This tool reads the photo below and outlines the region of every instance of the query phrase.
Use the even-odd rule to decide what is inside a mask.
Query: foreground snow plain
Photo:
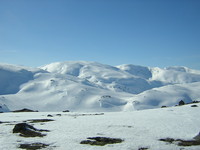
[[[125,112],[115,112],[93,113],[69,112],[42,112],[10,113],[12,112],[4,113],[0,113],[0,121],[5,123],[0,123],[0,150],[13,150],[18,149],[19,144],[41,142],[39,143],[51,144],[45,149],[60,150],[137,150],[146,148],[150,150],[199,150],[200,146],[190,146],[184,147],[159,141],[162,138],[172,138],[177,139],[190,140],[200,132],[200,121],[199,117],[200,111],[200,104],[196,103],[197,107],[191,107],[192,104],[183,106],[163,108],[144,110]],[[30,138],[20,137],[18,133],[13,134],[12,131],[14,125],[30,119],[52,119],[55,121],[40,123],[31,123],[35,128],[42,129],[46,129],[51,131],[46,133],[47,135],[43,137],[38,137]],[[104,146],[93,146],[80,144],[81,141],[87,139],[87,137],[96,137],[98,136],[103,137],[120,138],[124,140],[122,143],[106,145]],[[53,117],[46,117],[50,114]]]

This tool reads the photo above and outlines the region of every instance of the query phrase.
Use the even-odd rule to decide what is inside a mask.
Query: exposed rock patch
[[[49,114],[48,113],[47,117],[53,117],[53,115]]]
[[[150,149],[146,147],[142,147],[137,150],[146,150]]]
[[[13,129],[13,133],[20,133],[19,135],[23,137],[42,137],[46,135],[47,134],[43,134],[40,132],[45,131],[47,132],[49,130],[43,130],[37,129],[31,125],[30,125],[26,123],[19,123],[18,125],[17,123]]]
[[[30,123],[39,123],[46,122],[55,121],[52,119],[32,119],[30,120],[26,120]]]
[[[30,150],[35,150],[45,148],[49,146],[49,144],[39,143],[32,143],[30,144],[20,144],[18,148]]]
[[[65,110],[62,112],[71,112],[69,110]]]
[[[179,146],[191,146],[200,145],[200,134],[199,134],[196,136],[191,140],[187,140],[177,139],[170,138],[160,139],[160,141],[166,142],[172,144],[177,144]]]
[[[185,105],[185,103],[182,99],[180,102],[179,100],[179,106]]]
[[[112,144],[119,143],[123,142],[123,140],[118,138],[114,138],[102,137],[89,137],[87,138],[88,140],[81,141],[80,145],[81,144],[87,144],[97,146],[103,146],[107,144]]]
[[[35,111],[30,109],[24,108],[24,109],[12,111],[15,112],[39,112],[37,110]]]

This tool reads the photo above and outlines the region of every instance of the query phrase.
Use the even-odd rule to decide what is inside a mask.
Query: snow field
[[[180,150],[182,147],[185,150],[196,150],[200,148],[199,146],[195,146],[183,147],[159,141],[160,138],[168,138],[190,140],[197,135],[200,130],[199,126],[200,122],[199,115],[200,111],[200,104],[197,104],[199,107],[192,107],[189,105],[159,109],[146,110],[127,112],[115,112],[95,113],[80,113],[72,112],[68,113],[56,112],[45,112],[23,113],[4,113],[0,114],[0,121],[10,121],[10,123],[0,123],[0,143],[5,143],[0,145],[0,150],[15,149],[21,143],[42,142],[40,143],[51,144],[47,149],[64,150],[68,150],[72,149],[83,150],[87,149],[94,150],[119,150],[123,149],[128,150],[136,150],[142,147],[148,148],[151,150]],[[27,138],[21,137],[17,134],[13,134],[12,131],[14,124],[31,119],[45,119],[43,118],[54,119],[55,121],[40,123],[33,123],[34,127],[41,129],[45,129],[50,130],[45,137],[39,138]],[[120,138],[124,140],[122,143],[99,146],[83,145],[79,143],[89,137],[98,137],[96,136],[116,138]],[[46,117],[49,113],[54,117]],[[60,116],[56,114],[62,114]]]

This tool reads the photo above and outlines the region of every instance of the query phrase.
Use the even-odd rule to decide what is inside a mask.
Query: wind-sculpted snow
[[[61,111],[65,110],[76,111],[128,111],[133,110],[155,108],[163,106],[172,106],[177,104],[181,100],[188,102],[195,100],[199,100],[200,96],[199,92],[200,88],[200,71],[191,69],[184,67],[170,67],[162,69],[157,67],[153,68],[133,65],[122,65],[115,67],[94,62],[88,62],[82,61],[76,62],[71,61],[67,62],[60,62],[54,63],[38,68],[32,68],[10,65],[0,64],[0,95],[5,98],[0,100],[1,105],[7,106],[9,110],[16,110],[26,108],[41,111]]]

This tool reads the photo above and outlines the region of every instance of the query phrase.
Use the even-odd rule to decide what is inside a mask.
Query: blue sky
[[[111,65],[132,64],[155,67],[180,66],[185,66],[196,69],[200,69],[200,0],[0,0],[0,62],[30,66],[39,66],[58,61],[75,61],[79,60],[90,61],[94,61]]]

